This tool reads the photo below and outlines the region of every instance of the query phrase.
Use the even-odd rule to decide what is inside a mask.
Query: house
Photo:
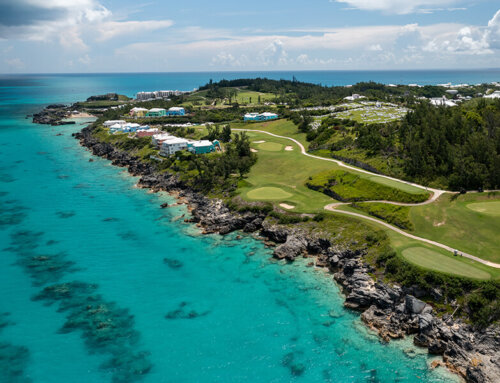
[[[182,107],[170,107],[166,114],[168,116],[183,116],[187,113],[185,113],[185,109]]]
[[[244,115],[244,121],[266,121],[279,118],[277,114],[268,112],[263,112],[265,113],[248,113]]]
[[[151,108],[146,114],[147,117],[161,117],[166,116],[166,110],[162,108]]]
[[[183,150],[188,148],[188,144],[189,140],[172,136],[168,139],[162,142],[160,150],[160,155],[164,156],[168,156],[174,154],[178,151]]]
[[[189,142],[187,148],[187,150],[195,154],[204,154],[208,153],[213,152],[216,150],[216,146],[219,146],[219,142],[217,141],[212,142],[208,140],[200,140],[202,141],[197,141]]]
[[[167,133],[161,133],[152,136],[152,142],[156,147],[160,148],[162,143],[168,139],[173,137],[171,134]]]
[[[484,98],[495,99],[496,99],[500,98],[500,91],[496,91],[488,95],[485,95]]]
[[[136,136],[137,137],[139,138],[144,137],[151,137],[158,134],[160,130],[156,129],[143,129],[145,130],[141,130],[137,131]]]
[[[442,106],[451,107],[456,106],[458,105],[454,102],[449,100],[444,96],[443,97],[433,98],[430,99],[430,103],[435,106]]]
[[[348,96],[343,99],[349,101],[354,101],[360,99],[366,98],[367,97],[357,94],[352,94],[352,96]]]
[[[133,117],[145,117],[149,110],[145,108],[135,107],[131,109],[129,114]]]
[[[122,120],[108,120],[103,123],[103,125],[106,127],[111,127],[113,125],[122,125],[126,124],[126,121]]]

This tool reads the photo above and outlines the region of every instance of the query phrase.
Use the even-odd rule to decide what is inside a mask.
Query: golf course
[[[307,149],[306,135],[298,132],[296,126],[286,119],[270,122],[246,124],[237,123],[231,126],[233,130],[245,130],[250,139],[252,149],[259,157],[238,192],[243,199],[249,201],[267,201],[288,211],[301,214],[315,214],[325,211],[325,206],[339,203],[338,207],[327,214],[355,214],[357,219],[384,231],[390,236],[392,246],[399,256],[420,267],[454,275],[477,279],[500,279],[500,268],[489,267],[500,262],[500,219],[500,193],[468,193],[463,195],[441,191],[378,175],[330,160],[302,153],[301,146]],[[407,214],[412,229],[404,231],[386,224],[383,215],[374,217],[368,213],[349,205],[350,201],[367,201],[392,206],[397,205],[408,206],[401,214]],[[465,258],[462,253],[478,260]],[[339,195],[343,201],[331,197]],[[443,247],[433,246],[432,241]],[[457,249],[457,255],[450,249]]]

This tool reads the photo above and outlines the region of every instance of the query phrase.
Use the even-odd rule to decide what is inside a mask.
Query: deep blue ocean
[[[444,369],[429,370],[431,359],[424,351],[413,347],[411,339],[384,344],[363,326],[358,315],[343,309],[343,297],[328,273],[306,267],[306,260],[285,264],[271,259],[271,251],[250,236],[201,236],[195,227],[182,221],[187,209],[182,206],[160,209],[161,202],[173,202],[172,197],[135,188],[136,179],[102,159],[92,157],[70,134],[82,128],[82,123],[57,127],[33,125],[25,116],[49,103],[74,101],[105,92],[117,92],[132,95],[141,90],[170,89],[189,90],[209,81],[221,78],[251,77],[255,74],[191,74],[47,75],[0,77],[0,382],[72,383],[109,382],[450,382],[457,380]],[[500,71],[492,72],[436,72],[419,74],[398,72],[392,80],[389,72],[359,72],[357,79],[352,72],[343,79],[339,72],[302,72],[294,74],[300,80],[329,84],[371,79],[384,82],[476,82],[500,80]],[[292,74],[277,72],[268,76],[285,79]]]

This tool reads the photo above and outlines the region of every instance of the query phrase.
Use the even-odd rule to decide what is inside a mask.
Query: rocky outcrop
[[[174,175],[166,173],[158,173],[152,165],[146,164],[109,144],[100,142],[92,137],[90,128],[86,128],[75,136],[96,155],[109,159],[116,165],[128,167],[130,173],[141,177],[138,185],[156,191],[177,192],[180,197],[188,201],[192,211],[192,217],[188,221],[196,223],[207,233],[219,233],[224,234],[237,230],[252,232],[258,231],[270,243],[276,244],[274,254],[276,258],[292,261],[303,254],[311,254],[316,256],[316,266],[329,268],[346,296],[345,307],[361,312],[361,318],[366,325],[379,333],[381,338],[386,341],[412,335],[416,345],[427,348],[430,354],[442,355],[444,364],[460,375],[468,382],[479,383],[500,382],[500,329],[492,327],[483,331],[476,331],[470,326],[449,316],[439,318],[435,313],[433,307],[419,298],[430,296],[437,300],[441,299],[441,292],[437,289],[424,290],[417,287],[403,287],[375,281],[371,276],[376,271],[362,260],[363,251],[345,248],[331,242],[327,239],[312,235],[292,226],[285,226],[268,223],[263,213],[240,213],[232,211],[219,199],[210,199],[191,190]]]
[[[71,124],[76,123],[73,121],[63,121],[63,119],[67,118],[69,114],[69,109],[66,105],[60,104],[53,104],[48,106],[40,112],[33,115],[33,123],[53,125],[53,126]]]

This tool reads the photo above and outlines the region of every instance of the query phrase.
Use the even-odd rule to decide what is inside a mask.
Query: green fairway
[[[471,265],[466,264],[448,256],[443,255],[437,252],[424,247],[411,247],[402,251],[403,257],[410,262],[418,266],[431,269],[445,273],[458,275],[470,278],[483,279],[490,279],[490,274]]]
[[[280,188],[274,187],[262,187],[260,188],[254,189],[248,192],[247,195],[248,198],[256,200],[282,200],[287,198],[292,197],[292,194],[287,192]]]
[[[246,180],[246,186],[238,190],[243,198],[249,200],[259,199],[272,201],[285,200],[296,207],[294,211],[307,213],[322,211],[324,206],[335,201],[323,194],[309,189],[304,185],[311,173],[323,170],[336,168],[336,164],[307,157],[301,154],[298,146],[289,140],[277,138],[259,132],[247,132],[252,142],[251,146],[255,149],[259,150],[257,163],[252,168]],[[279,194],[273,194],[269,199],[265,190],[279,189]],[[265,144],[269,147],[274,149],[279,146],[280,150],[263,150],[260,146]],[[284,146],[293,146],[293,151],[285,151]],[[252,141],[267,141],[264,143],[256,143]],[[265,189],[263,194],[259,189]],[[288,195],[282,195],[283,191]]]
[[[306,138],[306,134],[299,132],[297,127],[292,121],[283,119],[273,121],[256,123],[233,123],[230,128],[237,129],[245,129],[266,131],[277,135],[289,137],[294,139],[299,142],[307,149],[309,144]]]
[[[457,249],[493,262],[500,263],[500,220],[497,215],[500,204],[500,193],[472,193],[463,195],[458,195],[445,194],[432,204],[412,207],[410,211],[410,218],[414,226],[414,234],[426,238],[440,242]],[[487,209],[484,211],[478,210]]]
[[[275,142],[266,142],[258,144],[258,148],[262,150],[271,151],[280,151],[283,149],[283,145]]]
[[[496,201],[492,202],[485,202],[471,203],[467,205],[467,208],[477,212],[483,214],[494,216],[500,216],[500,201]]]
[[[500,280],[500,269],[496,269],[474,261],[464,257],[456,257],[450,252],[440,248],[422,242],[411,238],[406,237],[401,234],[391,230],[375,222],[367,221],[360,219],[366,224],[376,229],[381,229],[386,232],[390,240],[391,246],[400,257],[406,258],[403,254],[404,251],[409,248],[424,248],[439,254],[446,259],[450,259],[464,266],[460,268],[473,268],[478,270],[476,278]],[[454,268],[443,270],[440,266],[433,262],[428,262],[419,264],[421,267],[432,270],[444,272],[451,274],[456,274]],[[341,210],[348,211],[368,216],[368,213],[363,212],[348,205],[338,206],[337,210]],[[340,214],[332,212],[332,214],[340,215]],[[462,275],[460,272],[458,275]]]

